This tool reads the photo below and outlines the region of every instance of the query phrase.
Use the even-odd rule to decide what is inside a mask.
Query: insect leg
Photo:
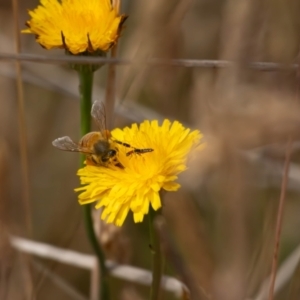
[[[150,148],[145,148],[141,149],[137,148],[131,146],[130,144],[126,143],[116,140],[113,140],[117,143],[127,148],[132,148],[132,150],[128,151],[126,154],[126,156],[129,156],[133,154],[133,153],[141,155],[141,154],[154,151],[154,149]]]
[[[152,152],[155,150],[151,148],[145,148],[141,149],[137,148],[132,148],[134,149],[126,153],[126,156],[129,156],[133,154],[134,153],[140,155],[148,152]]]
[[[115,140],[113,141],[119,144],[124,146],[125,147],[129,148],[133,148],[130,144],[121,142],[122,141]]]

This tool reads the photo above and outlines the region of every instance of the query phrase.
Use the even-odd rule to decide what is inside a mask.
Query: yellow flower
[[[108,167],[94,166],[88,165],[81,169],[77,173],[81,180],[82,187],[75,189],[75,191],[82,191],[79,195],[79,204],[85,204],[97,201],[96,208],[104,207],[101,218],[110,223],[113,223],[121,227],[130,209],[133,212],[134,222],[142,222],[145,214],[149,212],[149,205],[151,204],[154,210],[158,210],[162,205],[159,193],[160,190],[175,191],[181,186],[176,181],[177,175],[186,169],[186,163],[189,152],[196,147],[202,147],[202,135],[198,130],[192,131],[176,121],[172,123],[166,119],[161,126],[155,121],[145,121],[139,125],[133,124],[131,128],[127,127],[122,130],[116,129],[112,131],[112,135],[113,139],[127,143],[136,148],[152,148],[153,152],[140,154],[134,153],[128,156],[128,148],[118,144],[118,160],[125,167],[122,169],[113,165]]]
[[[119,15],[117,9],[113,7],[110,0],[90,0],[86,1],[78,0],[41,0],[41,4],[35,9],[29,12],[31,19],[25,23],[29,28],[22,31],[24,33],[31,33],[36,35],[37,42],[46,49],[59,48],[64,48],[72,54],[78,54],[87,52],[92,53],[98,51],[107,51],[116,43],[125,20],[128,17],[124,15]]]

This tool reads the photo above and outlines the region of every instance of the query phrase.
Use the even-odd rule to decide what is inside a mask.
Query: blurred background
[[[122,0],[122,12],[129,15],[125,29],[119,41],[118,57],[141,60],[139,64],[121,65],[117,67],[117,100],[114,117],[114,128],[149,119],[164,119],[179,120],[189,127],[200,129],[204,134],[207,145],[195,163],[180,178],[181,188],[178,192],[165,194],[163,238],[165,260],[164,273],[183,281],[191,289],[191,296],[185,295],[179,299],[258,300],[268,299],[268,288],[262,284],[270,276],[275,242],[276,221],[280,197],[286,189],[278,268],[292,256],[297,258],[285,269],[286,281],[276,290],[274,300],[300,299],[299,243],[300,239],[300,147],[299,140],[300,111],[299,80],[296,69],[289,66],[298,62],[300,35],[300,0],[253,1],[237,0],[178,0],[158,1]],[[92,250],[86,238],[82,212],[73,189],[80,185],[76,174],[79,158],[77,154],[58,151],[50,144],[55,138],[67,135],[79,141],[79,103],[77,74],[65,64],[47,64],[32,62],[21,62],[23,83],[26,142],[20,143],[16,62],[1,58],[0,73],[0,204],[0,299],[75,299],[47,275],[50,269],[54,277],[72,287],[82,299],[90,299],[91,272],[72,266],[23,254],[10,246],[10,235],[21,236],[62,248],[91,254]],[[151,256],[149,248],[148,223],[134,224],[130,214],[122,229],[102,224],[100,236],[108,257],[120,263],[151,269]],[[13,15],[12,1],[0,0],[0,53],[16,53],[16,23],[23,29],[28,18],[27,9],[34,9],[39,1],[27,0],[19,1],[18,18]],[[112,299],[131,300],[148,299],[149,287],[111,278]],[[145,64],[146,60],[153,58],[233,61],[225,67],[219,63],[205,67],[194,64]],[[45,50],[36,43],[33,35],[21,35],[21,52],[44,55],[63,55],[63,50]],[[94,100],[104,99],[107,74],[107,65],[95,72]],[[27,148],[28,188],[22,181],[22,154]],[[280,63],[282,67],[270,69],[263,64],[252,66],[251,62],[269,62]],[[288,185],[282,188],[284,168],[289,163]],[[172,293],[163,292],[161,299],[178,299]],[[291,149],[291,159],[286,160],[287,149]]]

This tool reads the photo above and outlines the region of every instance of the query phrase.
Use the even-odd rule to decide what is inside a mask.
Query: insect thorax
[[[111,144],[108,140],[100,140],[94,144],[94,150],[96,155],[102,158],[100,159],[104,162],[108,161],[109,159],[117,155],[117,150],[114,146],[113,148]]]

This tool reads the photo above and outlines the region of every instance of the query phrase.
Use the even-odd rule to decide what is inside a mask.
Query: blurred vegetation
[[[144,61],[149,58],[222,59],[235,61],[230,68],[207,68],[163,66],[151,66],[142,63],[118,67],[117,93],[119,98],[116,109],[129,106],[133,115],[116,114],[114,127],[121,127],[132,123],[132,115],[140,121],[152,112],[163,118],[177,119],[194,128],[199,128],[205,135],[207,146],[197,161],[180,179],[182,187],[178,192],[166,194],[163,212],[167,230],[188,273],[197,292],[192,299],[217,299],[228,300],[255,299],[264,280],[270,275],[274,244],[276,217],[280,195],[286,144],[289,136],[294,138],[280,246],[279,266],[299,246],[300,208],[299,138],[300,110],[297,87],[300,83],[295,70],[265,71],[250,69],[246,63],[256,61],[280,62],[286,64],[299,62],[300,19],[300,2],[295,0],[260,1],[222,0],[180,0],[158,1],[123,0],[122,9],[129,17],[120,42],[119,57]],[[26,236],[25,216],[29,214],[32,225],[32,239],[60,247],[92,254],[86,237],[82,220],[82,212],[73,190],[79,185],[76,173],[79,155],[57,151],[50,143],[57,137],[67,135],[79,140],[79,118],[78,85],[76,74],[66,66],[22,62],[27,133],[28,153],[30,189],[30,207],[28,212],[22,201],[23,196],[17,109],[17,97],[15,63],[2,60],[0,71],[0,177],[0,222],[0,264],[1,268],[0,299],[43,299],[71,299],[30,261],[37,261],[64,279],[88,298],[90,287],[90,273],[74,267],[23,255],[10,247],[8,234]],[[150,270],[151,264],[147,222],[135,225],[130,217],[121,231],[103,227],[109,238],[104,241],[108,258]],[[11,2],[2,0],[0,4],[0,53],[15,53],[14,21]],[[148,299],[149,288],[112,278],[113,299]],[[274,299],[281,300],[300,299],[299,266]],[[34,42],[34,36],[22,35],[22,52],[48,55],[63,54],[60,50],[46,51]],[[105,90],[107,66],[96,72],[94,99],[101,99]],[[26,0],[19,3],[19,23],[23,25],[28,18],[27,10],[35,7],[38,1]],[[172,256],[165,255],[165,273],[184,280]],[[162,299],[176,299],[171,294],[164,292]]]

